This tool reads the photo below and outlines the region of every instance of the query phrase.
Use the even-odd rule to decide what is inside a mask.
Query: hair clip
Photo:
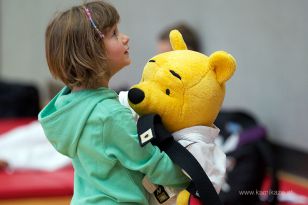
[[[103,37],[104,39],[104,34],[98,29],[92,18],[91,12],[90,11],[87,7],[83,6],[84,9],[89,21],[90,21],[91,24],[94,28],[102,40]]]

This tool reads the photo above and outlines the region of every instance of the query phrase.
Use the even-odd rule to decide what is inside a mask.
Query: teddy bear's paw
[[[187,190],[183,190],[178,194],[177,199],[177,203],[175,204],[180,205],[188,205],[189,203],[190,194]]]

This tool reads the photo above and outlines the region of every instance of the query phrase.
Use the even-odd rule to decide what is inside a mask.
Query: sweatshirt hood
[[[68,87],[64,87],[48,104],[39,114],[38,118],[41,124],[48,139],[55,148],[58,151],[63,154],[72,158],[76,155],[77,148],[79,140],[89,117],[97,104],[105,99],[109,98],[118,98],[117,94],[112,90],[103,87],[95,90],[83,90],[75,92],[71,92]]]

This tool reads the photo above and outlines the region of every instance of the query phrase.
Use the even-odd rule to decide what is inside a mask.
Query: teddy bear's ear
[[[178,30],[172,30],[169,35],[171,45],[173,50],[187,50],[187,47],[183,38],[181,34]]]
[[[218,51],[209,56],[209,64],[211,68],[215,72],[217,77],[217,81],[221,84],[225,82],[230,79],[235,71],[236,67],[236,61],[233,57],[233,56],[223,51]]]

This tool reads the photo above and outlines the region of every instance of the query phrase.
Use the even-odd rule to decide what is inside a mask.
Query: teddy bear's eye
[[[170,73],[174,76],[180,79],[181,81],[181,76],[179,74],[172,70],[170,70]]]
[[[166,94],[169,95],[170,95],[170,89],[166,89]]]
[[[156,61],[152,59],[150,60],[148,61],[150,62],[156,62]]]

